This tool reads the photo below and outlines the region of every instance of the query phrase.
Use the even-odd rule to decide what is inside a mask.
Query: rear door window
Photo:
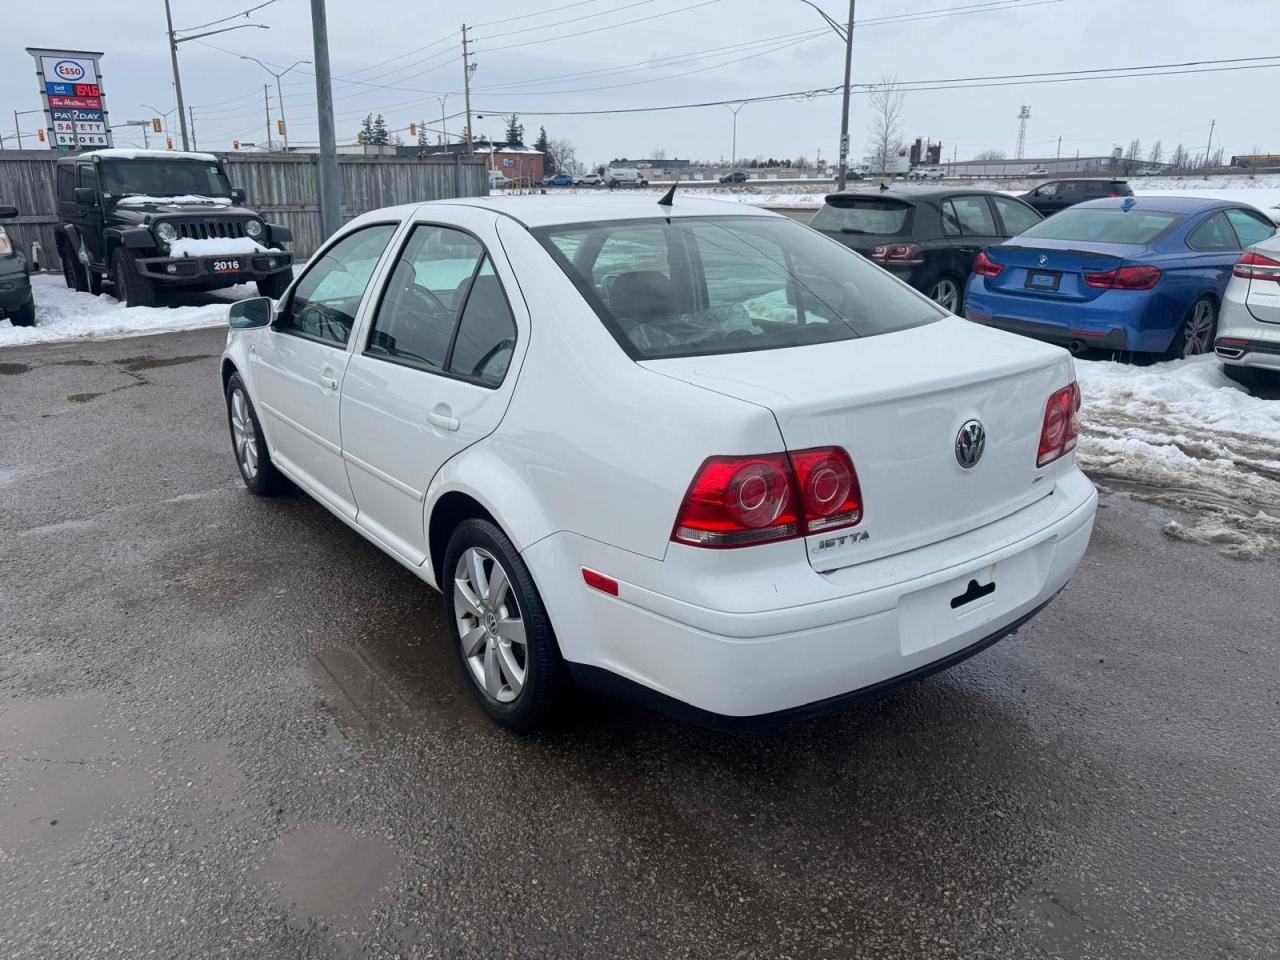
[[[1226,216],[1234,229],[1242,247],[1249,247],[1268,239],[1276,233],[1275,225],[1263,220],[1261,216],[1251,211],[1237,208],[1226,211]]]
[[[62,201],[74,201],[75,171],[70,164],[58,165],[56,178],[57,188],[57,198]]]
[[[1187,247],[1198,252],[1226,252],[1239,249],[1239,243],[1224,213],[1217,213],[1206,220],[1193,230],[1187,238]]]
[[[1025,204],[1012,198],[1004,197],[992,197],[992,201],[1004,226],[1003,235],[1008,236],[1014,236],[1039,223],[1042,219],[1036,212]]]
[[[992,212],[985,196],[961,196],[951,198],[943,203],[944,236],[998,236]]]
[[[892,236],[906,236],[909,232],[913,207],[909,203],[891,199],[869,198],[853,202],[825,203],[810,222],[811,227],[824,232]]]

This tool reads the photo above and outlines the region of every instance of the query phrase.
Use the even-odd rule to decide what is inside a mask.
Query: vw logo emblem
[[[1048,264],[1048,259],[1047,255],[1041,254],[1038,258],[1038,262],[1041,266]]]
[[[955,441],[955,454],[957,461],[962,468],[971,469],[981,460],[985,449],[986,436],[984,427],[978,420],[970,420],[962,425]]]

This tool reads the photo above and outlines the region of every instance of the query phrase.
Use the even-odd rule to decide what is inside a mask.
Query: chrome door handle
[[[336,391],[338,387],[338,381],[333,377],[322,375],[319,379],[320,385],[326,389]]]
[[[442,429],[450,431],[457,431],[460,427],[460,422],[457,418],[443,414],[429,411],[426,415],[428,422]]]

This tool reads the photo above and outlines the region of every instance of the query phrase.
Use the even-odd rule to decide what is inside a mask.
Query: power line
[[[577,0],[574,2],[556,7],[520,15],[498,19],[472,25],[473,27],[478,28],[501,23],[506,23],[557,12],[567,9],[578,7],[592,3],[599,2],[601,0]]]
[[[577,32],[548,37],[495,47],[481,47],[482,52],[491,53],[582,36],[649,21],[719,3],[721,0],[701,0],[703,1],[682,7],[626,21],[622,21],[604,26]],[[483,43],[483,37],[479,42]]]
[[[266,0],[264,2],[235,14],[213,21],[188,28],[178,28],[175,32],[180,33],[184,33],[213,26],[243,17],[248,18],[250,14],[258,10],[274,4],[278,0]]]
[[[554,27],[596,18],[612,14],[639,6],[649,5],[659,0],[634,0],[632,2],[616,7],[559,21],[552,22],[505,32],[489,35],[490,39],[494,39],[513,35],[547,29]]]

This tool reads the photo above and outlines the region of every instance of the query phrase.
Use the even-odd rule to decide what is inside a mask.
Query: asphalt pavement
[[[1123,492],[1105,492],[1093,545],[1074,583],[1017,635],[949,671],[834,715],[759,734],[718,734],[608,699],[581,697],[551,731],[519,739],[490,726],[473,708],[451,653],[437,595],[302,495],[263,501],[246,494],[234,468],[217,374],[220,331],[0,352],[0,957],[17,958],[181,957],[772,958],[1271,958],[1280,955],[1280,614],[1276,561],[1246,563],[1161,535],[1169,515]]]

